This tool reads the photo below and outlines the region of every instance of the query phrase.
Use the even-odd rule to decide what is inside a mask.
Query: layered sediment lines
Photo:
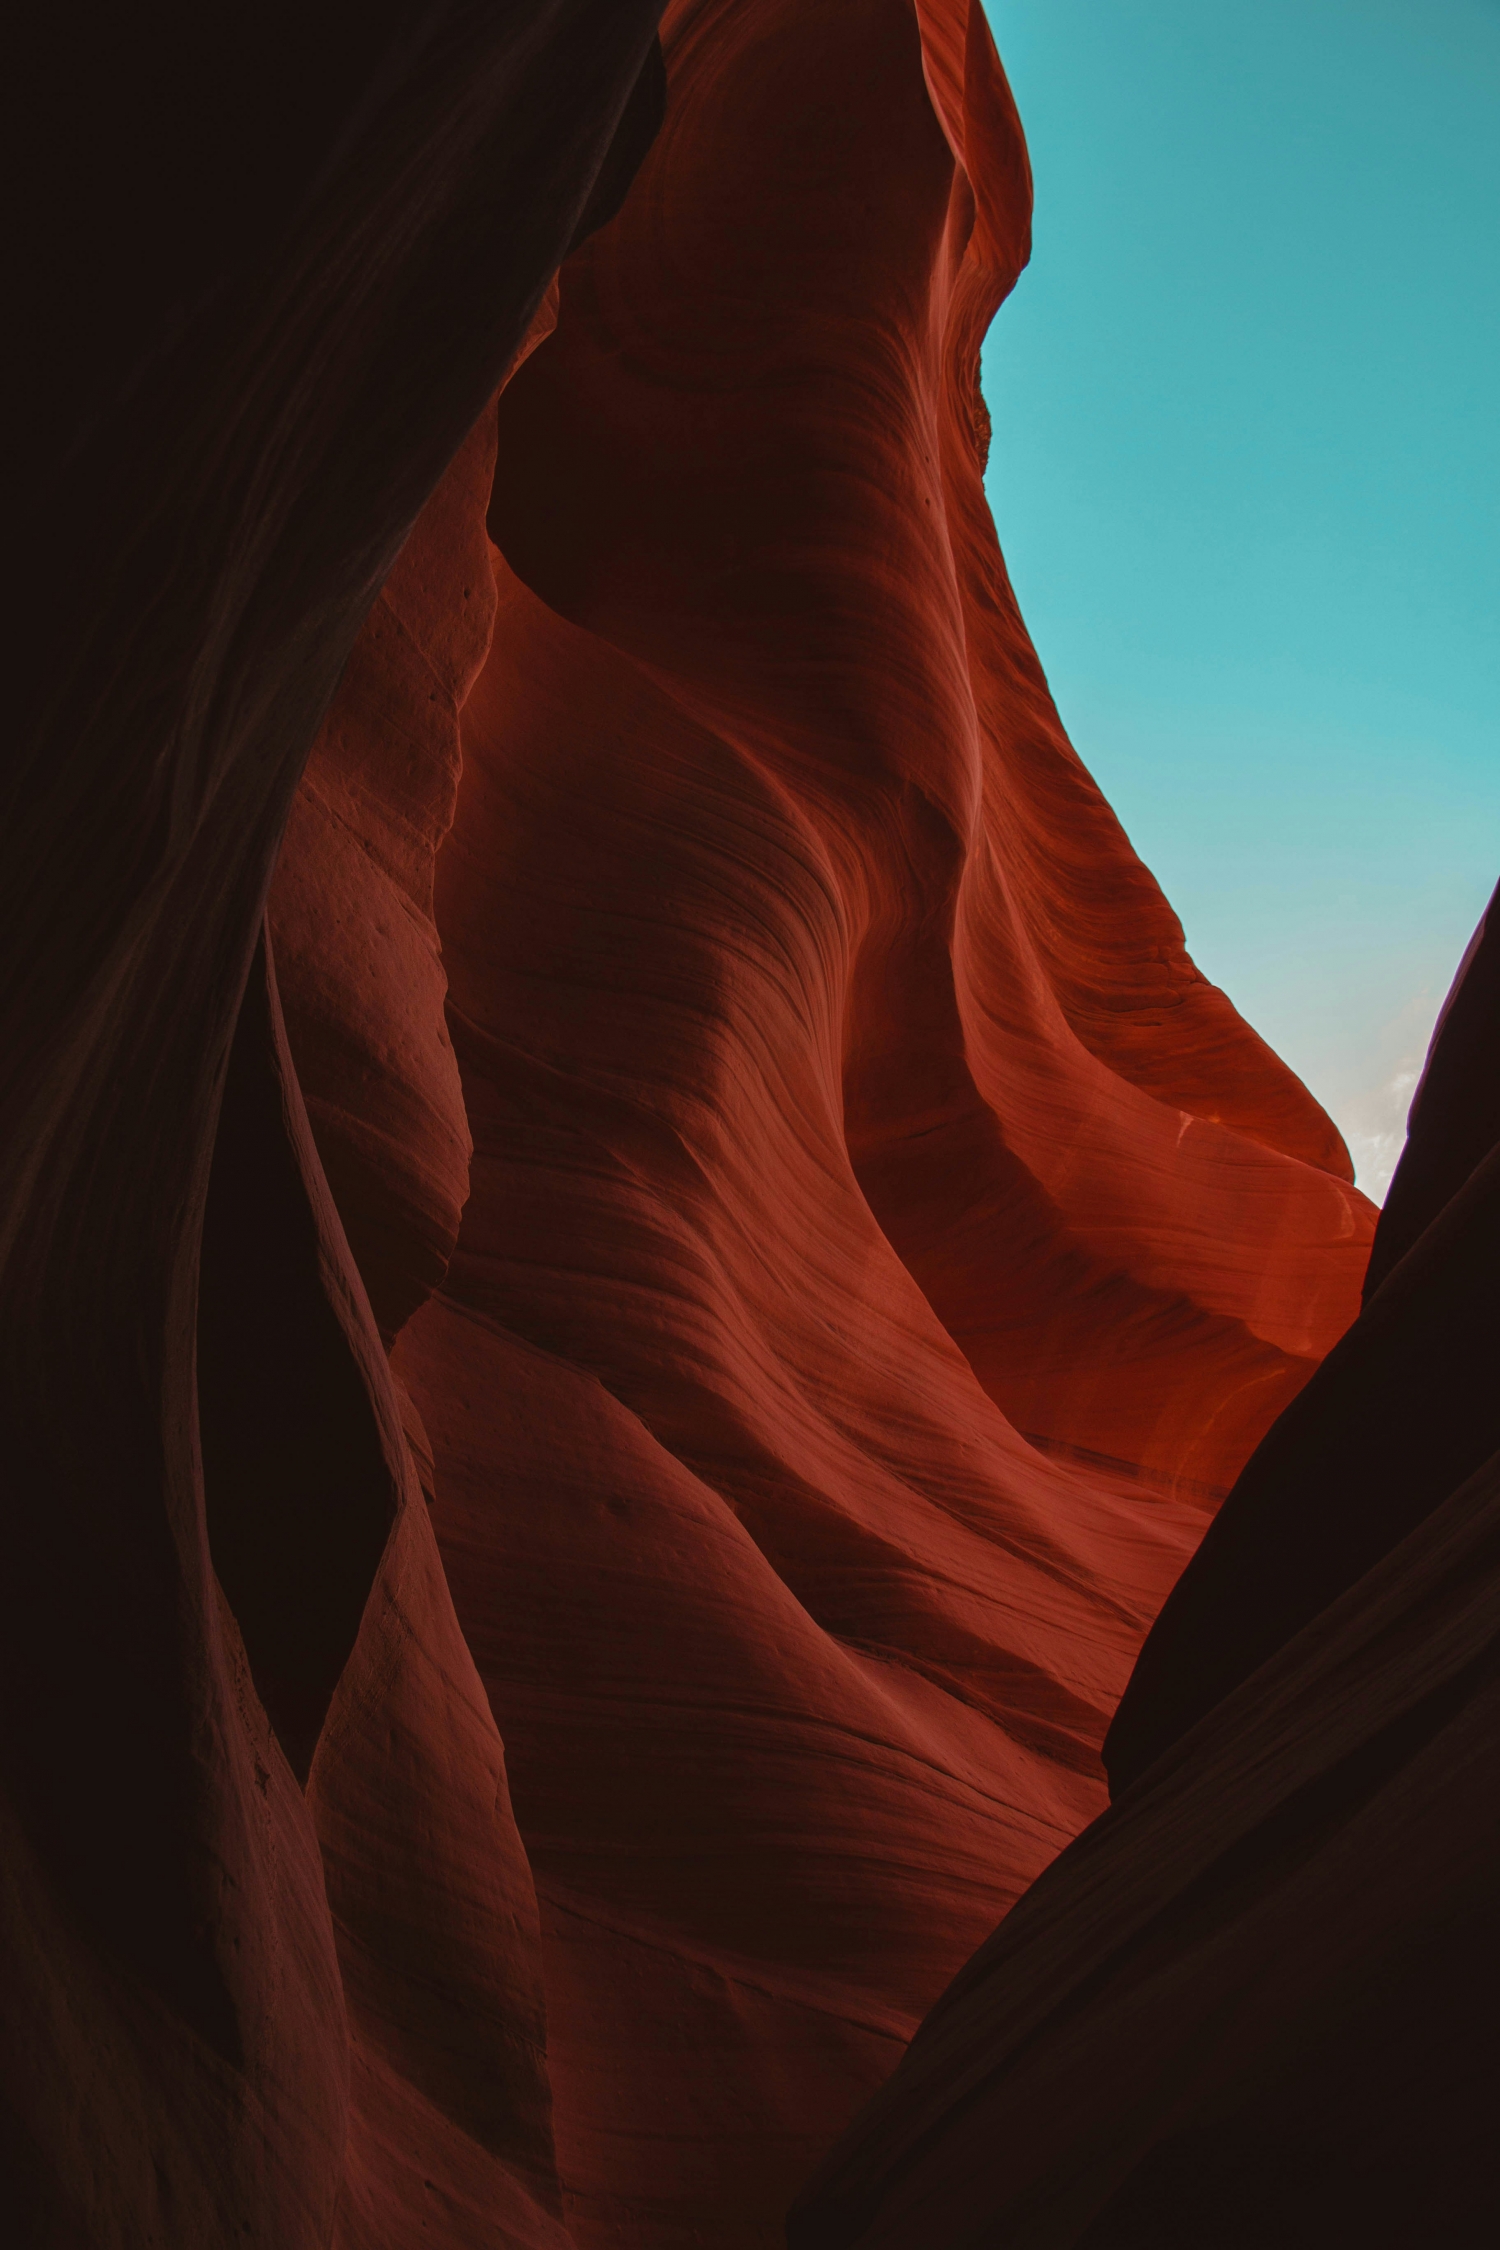
[[[537,1888],[559,2176],[575,2242],[770,2244],[801,2178],[995,1919],[1104,1801],[1098,1746],[1142,1635],[1246,1454],[1354,1314],[1372,1220],[1329,1121],[1186,957],[1179,927],[1066,740],[1011,596],[984,501],[978,341],[1025,255],[1030,191],[1020,129],[979,11],[839,2],[670,11],[666,124],[621,216],[563,268],[558,325],[502,394],[491,526],[497,599],[492,648],[462,714],[463,774],[433,893],[473,1156],[471,1195],[442,1290],[402,1331],[393,1361],[431,1437],[437,1531],[459,1618],[503,1736],[516,1819]]]
[[[314,3],[304,106],[259,27],[209,54],[204,84],[250,87],[295,205],[223,195],[225,251],[186,310],[170,255],[140,283],[127,386],[96,384],[38,520],[95,526],[99,597],[82,638],[37,642],[46,689],[0,899],[33,968],[7,985],[5,1398],[19,1479],[4,1792],[8,2131],[39,2240],[187,2246],[767,2250],[791,2200],[975,1945],[1105,1804],[1100,1744],[1143,1637],[1241,1464],[1355,1314],[1372,1222],[1334,1128],[1186,956],[1179,926],[1065,738],[1011,595],[984,501],[979,339],[1027,254],[1025,147],[982,13],[956,0],[722,0],[668,11],[666,124],[616,218],[661,106],[649,7],[456,8],[410,43]]]
[[[1008,586],[983,497],[977,343],[1025,250],[1029,196],[1021,135],[981,16],[885,5],[682,11],[668,19],[673,98],[666,128],[620,222],[566,269],[559,333],[506,392],[492,528],[510,571],[550,609],[635,666],[679,715],[774,800],[823,908],[843,1142],[869,1209],[1008,1421],[1031,1434],[1219,1490],[1346,1321],[1371,1222],[1333,1127],[1185,956],[1179,926],[1066,742]],[[837,115],[786,87],[855,69]]]
[[[1476,2249],[1494,2234],[1495,2013],[1500,1997],[1491,1922],[1500,1829],[1492,1778],[1500,1702],[1500,1459],[1495,1458],[1213,1709],[1038,1881],[934,2008],[900,2066],[796,2203],[786,2234],[792,2250],[904,2250],[1002,2240],[1036,2250],[1134,2250],[1134,2246],[1365,2244],[1384,2250],[1426,2240]]]
[[[310,0],[295,10],[218,11],[193,22],[33,19],[18,50],[32,268],[18,297],[46,308],[14,370],[19,428],[10,524],[28,563],[11,596],[18,666],[0,791],[0,1391],[6,1584],[0,1650],[0,2200],[10,2240],[93,2250],[563,2244],[550,2149],[534,1892],[505,1794],[500,1738],[455,1620],[370,1301],[390,1324],[440,1272],[462,1195],[463,1124],[419,899],[454,771],[452,721],[471,646],[450,581],[484,544],[471,510],[425,611],[403,564],[360,659],[383,693],[357,752],[352,704],[297,817],[319,860],[317,899],[281,891],[291,1006],[320,1131],[359,1121],[339,1183],[370,1287],[351,1258],[288,1050],[263,906],[290,801],[375,591],[509,365],[560,260],[595,210],[654,44],[651,0],[383,11]],[[380,651],[411,626],[422,653],[399,682]]]
[[[1315,2247],[1337,2239],[1392,2250],[1421,2239],[1477,2247],[1495,2233],[1494,2133],[1500,1969],[1491,1928],[1500,1825],[1493,1782],[1500,1711],[1500,1391],[1494,1383],[1500,1208],[1493,1058],[1500,1035],[1491,906],[1441,1015],[1393,1192],[1378,1226],[1364,1311],[1251,1458],[1150,1633],[1104,1746],[1115,1804],[1039,1879],[931,2010],[901,2064],[799,2197],[787,2227],[792,2250],[905,2250],[1000,2239],[1036,2250],[1130,2250],[1134,2244]]]
[[[446,989],[431,902],[437,851],[451,823],[460,765],[458,713],[487,654],[496,605],[482,517],[494,471],[494,416],[486,414],[467,439],[395,562],[357,641],[293,802],[277,861],[269,908],[279,982],[302,1090],[324,1168],[383,1337],[391,1339],[445,1273],[468,1191],[469,1138],[460,1081],[445,1018]]]

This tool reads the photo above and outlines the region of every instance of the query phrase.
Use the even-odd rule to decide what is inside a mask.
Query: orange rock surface
[[[1305,2250],[1336,2242],[1393,2250],[1424,2240],[1477,2250],[1494,2235],[1495,2023],[1500,1991],[1492,1905],[1500,1832],[1493,1778],[1500,1689],[1500,1463],[1495,1456],[1173,1746],[1034,1885],[933,2008],[901,2064],[799,2197],[786,2229],[789,2250],[910,2250],[980,2241],[1025,2243],[1029,2250],[1257,2250],[1270,2241]]]
[[[1187,958],[1179,926],[1065,737],[1014,602],[984,500],[979,340],[1027,254],[1030,184],[1020,127],[981,10],[957,0],[681,0],[665,17],[666,121],[615,218],[659,111],[649,15],[562,0],[505,13],[462,5],[432,46],[372,43],[367,107],[311,166],[318,233],[273,234],[211,291],[207,341],[166,284],[137,424],[102,416],[100,610],[36,756],[53,912],[34,978],[13,982],[25,1099],[8,1107],[7,1398],[27,1487],[13,1547],[29,1596],[11,1642],[2,1975],[22,2036],[3,2091],[46,2242],[460,2250],[770,2250],[790,2202],[976,1944],[1105,1804],[1100,1744],[1143,1637],[1244,1459],[1355,1315],[1373,1220],[1330,1121]],[[5,909],[43,887],[23,857]]]
[[[622,215],[564,267],[558,325],[503,393],[491,524],[498,603],[491,651],[462,715],[464,773],[434,892],[473,1154],[471,1197],[441,1293],[402,1333],[394,1360],[432,1439],[438,1534],[459,1616],[504,1739],[517,1821],[537,1887],[563,2208],[578,2245],[769,2244],[798,2181],[995,1918],[1104,1801],[1097,1748],[1141,1636],[1247,1451],[1355,1312],[1372,1219],[1329,1121],[1186,958],[1178,925],[1064,737],[1009,589],[984,500],[978,340],[1025,253],[1030,202],[1023,140],[981,14],[890,0],[796,4],[669,11],[667,121]]]
[[[789,2250],[926,2250],[931,2243],[1024,2242],[1033,2250],[1246,2250],[1488,2243],[1499,2212],[1493,2160],[1500,1966],[1492,1929],[1500,1802],[1492,1785],[1500,1714],[1500,1388],[1495,1381],[1500,1230],[1500,1114],[1495,1103],[1500,991],[1492,905],[1440,1015],[1396,1181],[1378,1225],[1364,1310],[1252,1456],[1152,1628],[1104,1745],[1114,1803],[1036,1882],[935,2003],[899,2066],[816,2171],[788,2217]]]

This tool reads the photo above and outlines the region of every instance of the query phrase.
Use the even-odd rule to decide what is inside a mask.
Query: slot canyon
[[[1030,254],[1031,180],[1023,132],[980,0],[275,0],[255,13],[49,20],[22,58],[41,93],[21,136],[36,238],[22,281],[17,741],[4,778],[3,1350],[6,1450],[3,2201],[37,2250],[1400,2250],[1493,2240],[1500,2067],[1500,929],[1482,922],[1444,1007],[1384,1209],[1363,1197],[1335,1125],[1188,954],[1179,921],[1063,731],[990,521],[979,344]]]

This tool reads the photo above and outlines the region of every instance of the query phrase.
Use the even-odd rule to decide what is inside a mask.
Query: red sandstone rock
[[[1496,1278],[1500,1268],[1500,951],[1491,908],[1476,932],[1439,1021],[1393,1190],[1378,1226],[1361,1315],[1255,1451],[1152,1629],[1111,1727],[1104,1752],[1115,1794],[1135,1780],[1200,1717],[1335,1600],[1484,1464],[1500,1445],[1500,1322]]]
[[[495,598],[480,510],[494,473],[494,420],[486,415],[465,443],[403,549],[361,633],[295,798],[278,858],[270,908],[280,984],[302,1087],[324,1166],[383,1335],[389,1340],[443,1276],[468,1190],[469,1139],[459,1079],[444,1016],[445,985],[430,907],[436,851],[451,822],[459,765],[457,712],[488,650]]]
[[[460,1618],[504,1737],[517,1819],[538,1890],[560,2173],[575,2242],[768,2244],[794,2186],[976,1940],[1102,1800],[1097,1747],[1142,1633],[1248,1448],[1354,1312],[1372,1220],[1328,1121],[1185,957],[1179,928],[1063,736],[1006,583],[983,498],[974,370],[983,327],[1023,256],[1029,207],[1020,130],[978,13],[847,1],[674,11],[667,124],[623,214],[564,269],[559,326],[501,398],[494,648],[463,715],[464,773],[434,892],[474,1155],[471,1198],[442,1293],[402,1333],[395,1360],[433,1439],[437,1527]]]
[[[446,985],[432,909],[436,855],[451,824],[461,760],[458,715],[489,650],[496,594],[484,518],[496,468],[493,408],[475,424],[406,542],[360,633],[294,799],[276,865],[269,905],[281,997],[318,1152],[386,1343],[443,1277],[468,1192],[470,1137],[445,1011]],[[556,323],[555,284],[530,324],[518,358],[525,359]]]
[[[1330,1123],[1186,958],[1179,926],[1065,740],[1009,589],[983,497],[976,378],[979,338],[1026,250],[1030,192],[1019,126],[978,10],[840,4],[679,10],[668,18],[672,113],[627,212],[567,269],[559,333],[507,391],[492,528],[512,570],[555,611],[622,655],[782,806],[825,913],[844,1145],[873,1216],[1013,1427],[1219,1491],[1353,1314],[1373,1220]],[[839,80],[837,106],[787,93]]]
[[[786,2230],[791,2250],[909,2250],[992,2241],[1041,2250],[1259,2250],[1270,2241],[1305,2250],[1336,2242],[1393,2250],[1424,2241],[1473,2250],[1492,2239],[1498,2211],[1493,2162],[1500,1963],[1493,1937],[1494,1872],[1500,1860],[1500,1799],[1493,1786],[1500,1689],[1500,1463],[1492,1460],[1353,1587],[1198,1724],[1039,1880],[935,2007],[903,2062],[799,2199]]]
[[[1488,2243],[1499,2215],[1493,2163],[1500,1969],[1491,1923],[1500,1838],[1493,1781],[1500,1708],[1500,1392],[1494,1384],[1500,1164],[1487,1097],[1500,1017],[1483,935],[1467,957],[1429,1058],[1409,1191],[1391,1216],[1397,1245],[1360,1318],[1256,1452],[1149,1636],[1105,1747],[1117,1803],[1034,1885],[933,2009],[898,2069],[799,2197],[787,2227],[794,2250],[897,2250],[994,2238],[1047,2250],[1184,2250],[1197,2244],[1318,2250],[1330,2240],[1397,2250],[1412,2242]]]
[[[455,1626],[375,1326],[312,1144],[259,942],[266,886],[297,778],[375,589],[514,352],[559,259],[586,220],[652,31],[653,7],[560,0],[499,11],[471,0],[425,14],[311,1],[194,21],[30,19],[21,49],[33,247],[31,344],[17,357],[12,532],[26,560],[10,609],[17,650],[0,820],[0,1362],[7,1578],[0,1650],[0,2205],[13,2237],[44,2250],[441,2244],[554,2244],[530,1881],[504,1804],[500,1744]],[[441,1194],[390,1268],[402,1288],[441,1241]],[[391,1022],[392,1053],[422,1045],[428,1023]],[[443,1108],[435,1082],[413,1114],[425,1133]]]
[[[1010,593],[983,499],[978,340],[1025,254],[1030,192],[1020,131],[980,12],[956,0],[744,0],[671,12],[669,123],[623,214],[565,267],[558,332],[521,371],[487,420],[456,457],[365,624],[291,810],[208,1175],[214,1095],[290,782],[375,576],[506,357],[556,253],[617,203],[655,113],[649,68],[600,169],[646,21],[552,10],[532,70],[467,10],[450,45],[386,71],[392,151],[421,135],[433,205],[369,164],[332,237],[380,312],[343,362],[299,358],[275,293],[231,340],[292,436],[266,454],[207,381],[146,386],[145,515],[178,538],[173,569],[121,606],[135,519],[101,470],[107,598],[72,720],[126,807],[68,825],[70,765],[41,832],[102,876],[72,889],[16,1052],[53,1071],[9,1148],[41,1189],[14,1267],[42,1310],[7,1366],[30,1507],[15,1544],[37,1602],[16,1636],[4,1969],[26,2069],[5,2081],[31,2204],[55,2242],[396,2246],[770,2245],[791,2192],[884,2077],[957,1964],[1103,1802],[1099,1741],[1143,1634],[1224,1485],[1354,1312],[1371,1219],[1329,1122],[1186,958],[1178,925],[1065,740]],[[534,193],[513,272],[495,267],[495,218],[460,193],[477,117]],[[180,395],[204,416],[212,476],[176,495],[164,425]],[[156,826],[161,679],[182,680],[168,809]],[[1109,1880],[1132,1898],[1164,1846],[1150,1816]],[[1192,1772],[1192,1833],[1227,1835],[1239,1815]],[[465,347],[457,291],[492,309],[486,349]],[[1314,1649],[1298,1678],[1320,1722],[1333,1695]],[[1131,2053],[1110,2031],[1094,2061],[1117,2080]],[[206,1192],[195,1383],[192,1280]]]

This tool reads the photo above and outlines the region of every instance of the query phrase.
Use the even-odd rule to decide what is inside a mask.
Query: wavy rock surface
[[[460,763],[458,712],[487,654],[496,604],[481,511],[494,474],[494,418],[478,422],[410,535],[362,629],[292,805],[271,891],[270,918],[288,1032],[319,1153],[383,1336],[389,1341],[445,1273],[468,1190],[469,1138],[462,1093],[444,1013],[446,987],[431,909],[436,852],[451,823]]]
[[[983,498],[977,345],[1025,252],[1030,197],[1023,143],[982,15],[891,0],[673,9],[666,124],[622,214],[564,268],[558,326],[503,393],[491,524],[498,598],[492,650],[462,715],[464,772],[434,891],[473,1153],[472,1191],[443,1289],[403,1330],[394,1359],[432,1437],[438,1535],[459,1615],[504,1738],[517,1820],[537,1886],[563,2208],[578,2244],[769,2244],[796,2184],[993,1920],[1104,1801],[1097,1748],[1142,1634],[1249,1448],[1355,1312],[1372,1221],[1329,1122],[1186,958],[1178,925],[1064,737],[1009,589]]]
[[[375,1324],[308,1127],[263,938],[265,893],[293,792],[373,594],[516,351],[562,254],[609,197],[656,10],[581,0],[413,11],[315,0],[215,18],[33,18],[21,45],[36,322],[15,369],[23,427],[11,521],[29,559],[11,612],[26,662],[16,680],[0,822],[0,1393],[7,1435],[0,1750],[0,2203],[14,2237],[43,2250],[173,2250],[557,2244],[531,1882],[507,1807],[496,1729],[457,1629]],[[402,1164],[372,1285],[390,1305],[432,1274],[458,1199],[440,1070],[413,1115],[444,1175],[416,1206]],[[409,1006],[384,1026],[395,1061],[368,1121],[386,1124],[433,1024]],[[371,895],[394,930],[389,773],[369,776]],[[441,756],[414,794],[441,803]],[[358,1057],[368,1018],[355,1015],[341,1050]],[[350,893],[329,887],[330,929]]]
[[[1491,1923],[1500,1831],[1493,1771],[1500,1724],[1500,1461],[1493,1460],[1183,1738],[1026,1895],[932,2011],[900,2067],[799,2200],[786,2232],[791,2250],[923,2250],[1003,2242],[1020,2250],[1258,2250],[1269,2241],[1302,2250],[1337,2241],[1393,2250],[1424,2240],[1475,2250],[1494,2234],[1497,1966]]]
[[[1500,1969],[1491,1922],[1500,1837],[1495,1780],[1500,1728],[1500,1300],[1500,1116],[1495,1103],[1500,997],[1492,902],[1439,1018],[1392,1193],[1377,1229],[1363,1312],[1253,1454],[1149,1634],[1104,1746],[1115,1804],[1025,1895],[933,2008],[897,2070],[798,2198],[787,2228],[791,2250],[912,2250],[1003,2241],[1024,2250],[1256,2250],[1271,2241],[1299,2250],[1345,2241],[1384,2250],[1431,2239],[1466,2250],[1492,2240],[1500,2214],[1493,2159]]]
[[[1495,1379],[1500,1322],[1500,1078],[1500,954],[1493,904],[1476,932],[1439,1019],[1390,1196],[1376,1232],[1361,1315],[1259,1446],[1154,1625],[1112,1724],[1104,1755],[1118,1794],[1214,1705],[1400,1542],[1500,1449],[1500,1388]]]
[[[1492,2240],[1500,2210],[1493,2164],[1500,1970],[1491,1924],[1500,1832],[1494,1783],[1500,1724],[1500,1395],[1494,1385],[1500,1172],[1489,1094],[1500,1012],[1483,922],[1440,1020],[1403,1162],[1415,1175],[1376,1231],[1375,1284],[1361,1317],[1257,1451],[1151,1632],[1105,1747],[1118,1803],[1036,1882],[930,2013],[902,2063],[798,2200],[787,2229],[793,2250],[904,2250],[1002,2240],[1030,2250],[1179,2250],[1352,2242],[1387,2250],[1430,2239],[1464,2250]]]
[[[1373,1220],[1330,1123],[1186,958],[1178,925],[1065,739],[1010,592],[983,497],[977,346],[1026,249],[1030,191],[1019,127],[979,11],[840,2],[807,8],[679,9],[667,19],[673,95],[668,125],[620,223],[568,267],[559,332],[506,393],[492,529],[511,571],[551,609],[631,665],[776,802],[821,914],[843,1138],[864,1202],[1012,1426],[1217,1493],[1351,1317]],[[786,88],[850,66],[836,52],[860,58],[838,115]]]
[[[772,2244],[788,2200],[992,1922],[1103,1806],[1100,1741],[1143,1634],[1245,1456],[1353,1316],[1372,1221],[1329,1122],[1188,960],[1177,923],[1064,737],[1010,592],[983,499],[979,337],[1025,256],[1030,190],[1020,130],[981,13],[960,0],[715,0],[670,12],[667,126],[611,224],[660,111],[649,6],[459,6],[400,23],[315,2],[185,49],[179,102],[149,47],[94,64],[75,106],[108,151],[117,107],[170,157],[131,203],[74,205],[81,297],[119,347],[94,377],[76,358],[37,381],[37,427],[60,426],[25,551],[55,560],[32,654],[41,692],[5,849],[6,1162],[4,1391],[13,1468],[0,1971],[17,2036],[3,2062],[12,2202],[48,2250],[241,2240],[268,2250]],[[94,605],[58,637],[79,522],[93,532]],[[173,115],[256,121],[213,143]]]

